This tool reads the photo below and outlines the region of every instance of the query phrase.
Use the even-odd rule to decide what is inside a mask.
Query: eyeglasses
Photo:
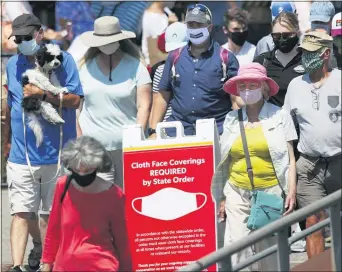
[[[319,92],[315,89],[313,90],[311,90],[312,96],[313,96],[312,105],[313,109],[318,111],[320,107],[319,108],[320,103],[319,98]]]
[[[14,42],[17,44],[21,44],[23,40],[24,41],[29,41],[33,39],[33,36],[31,35],[28,35],[24,36],[15,36],[15,38]]]
[[[281,38],[286,39],[292,38],[296,36],[297,34],[294,32],[287,32],[279,33],[281,32],[277,32],[275,33],[271,33],[272,38],[275,40],[280,40]]]
[[[197,8],[201,11],[209,15],[211,19],[212,17],[211,11],[204,5],[202,4],[192,4],[188,6],[187,9],[187,13],[191,11],[196,8]]]

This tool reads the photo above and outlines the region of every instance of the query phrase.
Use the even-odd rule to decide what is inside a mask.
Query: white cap
[[[342,12],[338,13],[334,16],[332,21],[331,36],[333,37],[342,35],[342,18],[341,13]]]
[[[186,45],[188,41],[187,34],[187,27],[184,23],[176,22],[167,27],[167,28],[165,32],[165,51],[168,52],[177,49]]]

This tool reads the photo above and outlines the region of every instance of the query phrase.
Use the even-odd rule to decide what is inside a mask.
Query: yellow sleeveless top
[[[267,142],[262,130],[261,126],[254,128],[245,129],[249,153],[254,176],[254,184],[255,188],[266,188],[274,186],[278,184],[278,182],[270,155]],[[247,171],[247,166],[241,136],[239,136],[232,145],[230,152],[231,162],[229,166],[229,174],[228,179],[230,183],[240,188],[250,190],[251,186]]]

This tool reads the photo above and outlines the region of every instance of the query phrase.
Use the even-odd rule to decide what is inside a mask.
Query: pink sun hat
[[[223,87],[224,91],[230,94],[237,96],[239,96],[239,94],[237,88],[237,82],[241,81],[242,80],[251,80],[266,81],[270,89],[269,94],[270,96],[274,96],[278,92],[279,88],[278,84],[272,79],[268,77],[267,76],[267,72],[265,68],[265,67],[258,63],[251,63],[249,64],[243,65],[239,68],[237,76],[234,77],[230,79],[225,83]]]

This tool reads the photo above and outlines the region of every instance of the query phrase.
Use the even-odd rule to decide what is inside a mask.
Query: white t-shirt
[[[247,64],[252,63],[254,58],[256,47],[252,44],[247,41],[245,41],[245,42],[238,53],[236,54],[235,55],[239,62],[239,66]],[[229,50],[228,45],[228,41],[226,44],[222,45],[222,47],[228,50]]]
[[[84,102],[79,121],[83,135],[91,136],[101,142],[108,151],[122,149],[122,129],[124,125],[136,124],[137,114],[137,87],[151,83],[150,75],[146,67],[138,60],[126,54],[125,54],[121,61],[112,71],[112,83],[108,75],[104,75],[98,67],[95,59],[82,66],[79,72],[84,94]]]
[[[145,58],[146,64],[150,64],[149,54],[148,49],[147,38],[151,37],[152,38],[156,38],[165,31],[168,25],[168,18],[166,14],[164,14],[154,13],[149,11],[145,11],[143,16],[142,23],[142,52]]]

